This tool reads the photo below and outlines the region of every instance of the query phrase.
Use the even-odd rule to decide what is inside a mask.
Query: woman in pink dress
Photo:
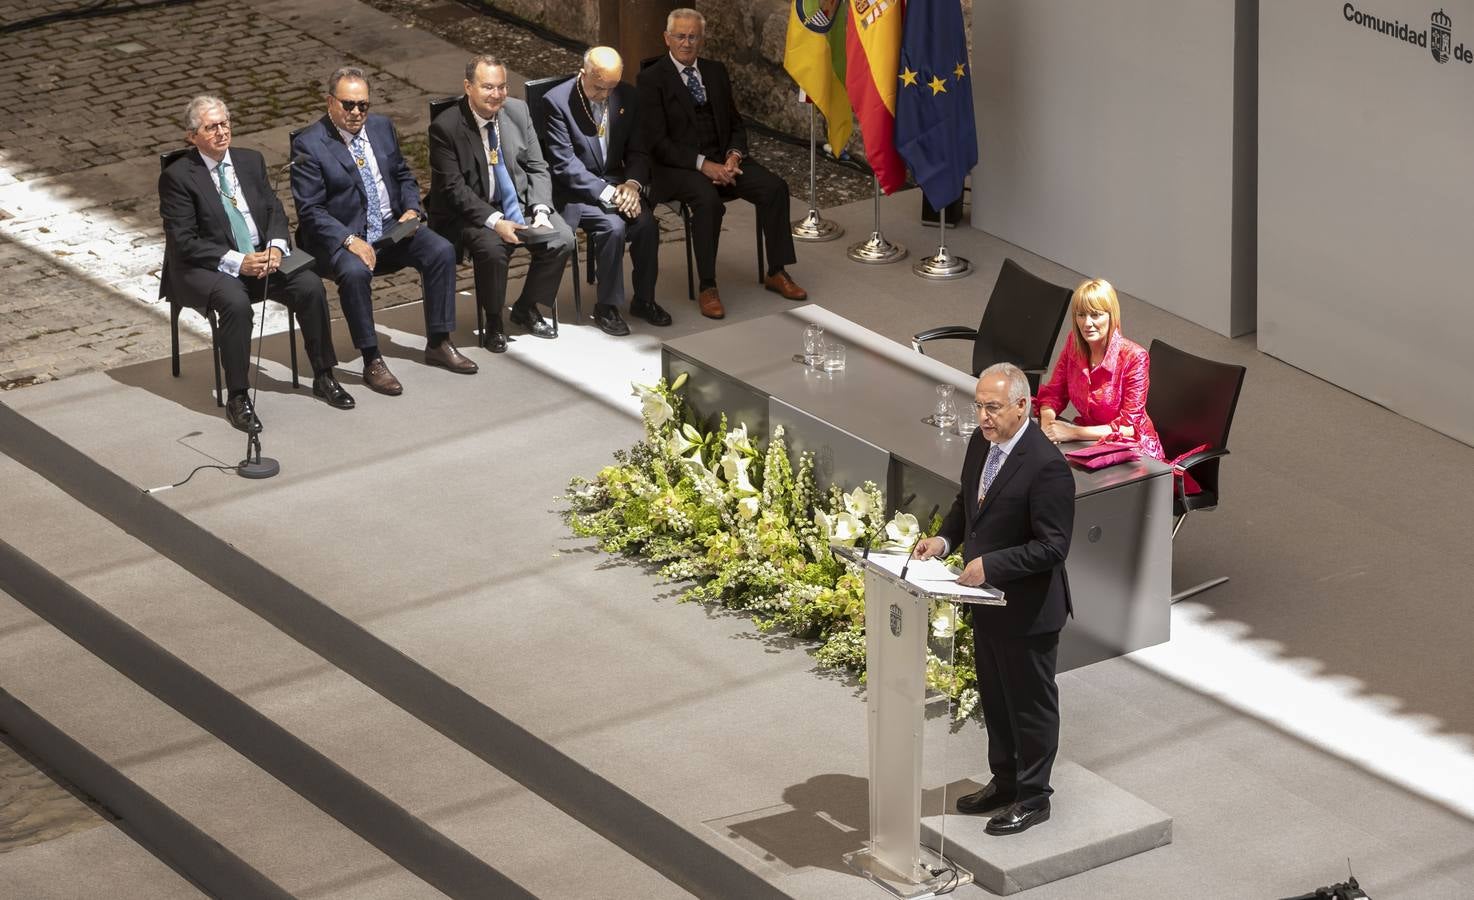
[[[1119,302],[1112,286],[1104,279],[1091,279],[1077,287],[1071,299],[1072,335],[1060,357],[1048,382],[1040,389],[1036,404],[1042,431],[1054,442],[1090,440],[1120,442],[1136,445],[1143,454],[1163,461],[1165,457],[1160,439],[1146,411],[1149,382],[1149,360],[1147,350],[1121,335]],[[1073,424],[1056,418],[1070,404],[1078,412]]]

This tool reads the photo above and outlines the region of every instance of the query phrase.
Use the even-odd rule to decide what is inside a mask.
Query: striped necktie
[[[979,504],[983,501],[1000,467],[1004,455],[1000,445],[993,444],[990,448],[982,474],[979,496]]]

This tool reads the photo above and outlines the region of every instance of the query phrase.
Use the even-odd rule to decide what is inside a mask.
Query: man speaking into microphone
[[[1058,745],[1059,709],[1055,677],[1059,634],[1072,610],[1064,563],[1069,550],[1074,518],[1075,488],[1072,472],[1057,448],[1029,418],[1030,393],[1027,378],[1015,365],[1003,363],[988,367],[979,375],[974,404],[980,426],[970,439],[963,466],[960,492],[937,535],[918,542],[913,554],[920,559],[946,554],[960,544],[965,566],[957,581],[965,585],[989,584],[1005,592],[1006,606],[971,606],[978,690],[988,736],[988,760],[993,779],[982,789],[957,799],[957,811],[968,814],[995,812],[984,830],[991,835],[1013,835],[1048,820],[1050,813],[1050,776]]]
[[[355,402],[332,375],[337,361],[331,338],[329,314],[321,279],[308,267],[286,275],[276,274],[289,247],[287,215],[271,186],[262,154],[252,150],[231,148],[231,121],[227,105],[218,97],[203,94],[192,99],[185,109],[185,140],[194,147],[163,170],[159,182],[160,213],[166,237],[165,263],[162,274],[164,293],[179,302],[216,313],[218,320],[217,341],[227,389],[226,416],[235,428],[253,434],[263,430],[248,393],[248,371],[254,302],[263,301],[267,290],[295,314],[314,373],[313,393],[337,409],[351,409]]]

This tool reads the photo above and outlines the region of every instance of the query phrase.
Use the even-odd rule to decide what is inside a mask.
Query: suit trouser
[[[974,626],[977,685],[988,735],[988,761],[993,776],[1002,786],[1017,785],[1017,800],[1027,805],[1047,799],[1052,792],[1049,781],[1058,746],[1059,730],[1058,691],[1055,678],[1059,632],[1030,636],[990,635]]]
[[[226,386],[229,391],[245,390],[249,384],[248,371],[253,323],[252,302],[263,302],[262,288],[269,288],[269,299],[284,303],[295,317],[302,333],[305,350],[315,373],[331,369],[337,362],[332,340],[327,302],[320,277],[309,266],[288,276],[274,275],[269,279],[231,276],[222,272],[195,267],[181,266],[171,271],[170,277],[185,301],[196,308],[213,310],[218,317],[217,338]]]
[[[622,306],[625,300],[623,261],[627,241],[632,265],[633,301],[644,303],[653,303],[658,272],[659,226],[649,205],[642,201],[640,214],[633,220],[591,204],[572,201],[559,210],[564,220],[572,226],[582,228],[589,238],[589,253],[594,256],[597,285],[597,305]]]
[[[740,165],[743,170],[732,186],[718,187],[698,170],[657,167],[653,178],[652,199],[655,203],[676,200],[686,203],[690,210],[692,229],[692,242],[698,276],[702,282],[715,283],[715,262],[726,199],[741,198],[753,203],[763,230],[768,268],[774,271],[796,263],[796,257],[790,227],[790,204],[788,186],[782,179],[752,160],[743,160]]]
[[[483,226],[463,228],[459,238],[472,259],[477,303],[486,312],[490,329],[501,330],[501,315],[505,300],[510,256],[521,246],[525,246],[531,257],[523,288],[515,306],[526,309],[540,302],[550,306],[554,303],[564,269],[573,248],[574,237],[571,230],[559,215],[555,213],[548,218],[558,233],[542,243],[519,245],[506,243],[494,231]]]
[[[332,253],[329,263],[332,277],[338,285],[340,303],[355,347],[361,349],[377,346],[378,341],[374,326],[372,298],[372,280],[375,275],[389,274],[411,266],[421,274],[424,318],[427,335],[439,332],[448,333],[455,330],[455,303],[454,298],[456,271],[455,251],[450,243],[422,223],[413,236],[397,244],[376,243],[376,265],[372,271],[354,254],[340,247]]]

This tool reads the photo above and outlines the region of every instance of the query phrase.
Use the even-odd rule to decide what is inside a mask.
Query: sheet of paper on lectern
[[[933,593],[945,594],[966,598],[997,598],[998,590],[988,587],[976,587],[964,586],[956,583],[957,574],[938,557],[922,560],[910,560],[908,565],[909,554],[901,553],[885,553],[871,552],[869,561],[899,577],[902,569],[906,568],[906,581]]]

